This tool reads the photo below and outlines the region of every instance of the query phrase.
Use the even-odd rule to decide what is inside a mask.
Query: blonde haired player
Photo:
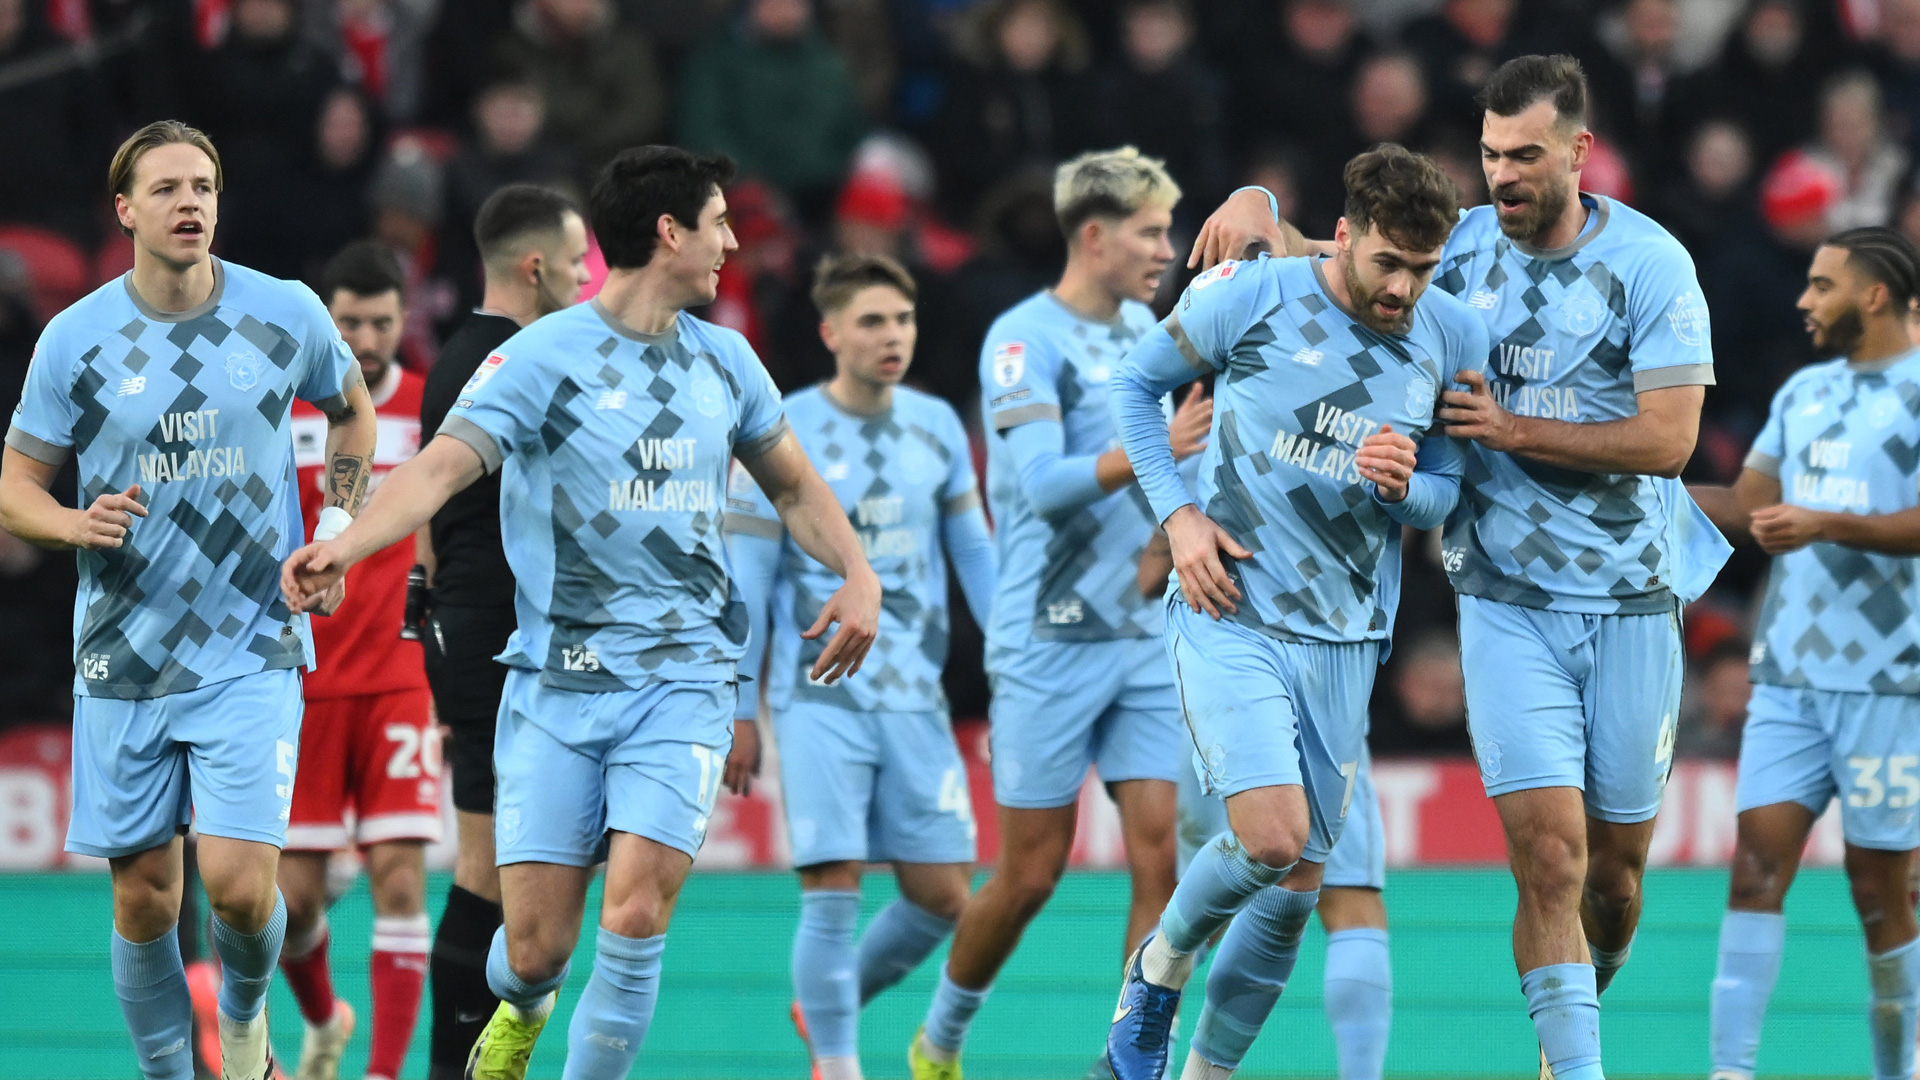
[[[986,636],[994,783],[1002,846],[996,873],[965,906],[925,1024],[908,1051],[915,1080],[952,1080],[960,1075],[959,1056],[966,1031],[1026,926],[1047,902],[1068,861],[1081,786],[1093,766],[1119,807],[1133,895],[1122,952],[1130,951],[1149,929],[1174,887],[1176,782],[1190,752],[1161,638],[1161,608],[1139,589],[1139,563],[1157,529],[1107,411],[1107,379],[1131,346],[1155,325],[1148,305],[1174,255],[1167,236],[1180,191],[1160,162],[1129,148],[1081,155],[1056,173],[1054,207],[1069,249],[1061,280],[999,316],[981,348],[980,371],[988,447],[988,497],[996,527],[1000,574]],[[1182,459],[1202,450],[1212,408],[1194,389],[1172,418],[1172,446]]]

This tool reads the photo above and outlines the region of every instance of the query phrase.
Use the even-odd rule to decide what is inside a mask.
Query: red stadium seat
[[[13,253],[24,264],[33,292],[34,303],[41,317],[48,318],[85,295],[94,285],[91,261],[80,247],[61,234],[35,226],[0,224],[0,249]]]

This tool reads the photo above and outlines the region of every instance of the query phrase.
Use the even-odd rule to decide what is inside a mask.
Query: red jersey
[[[335,615],[311,619],[318,667],[305,677],[304,694],[310,700],[427,688],[421,643],[400,639],[409,570],[417,562],[411,535],[359,563],[348,572],[346,600]],[[392,363],[379,386],[368,387],[376,408],[378,436],[368,488],[369,496],[391,469],[413,457],[419,450],[421,395],[425,380]],[[325,497],[327,420],[314,406],[295,399],[291,423],[306,537],[310,539]]]

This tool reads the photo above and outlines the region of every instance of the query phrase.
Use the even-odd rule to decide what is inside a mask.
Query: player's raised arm
[[[858,671],[876,636],[882,589],[836,496],[814,469],[796,437],[789,429],[766,451],[740,458],[800,548],[844,579],[844,585],[823,605],[817,622],[801,635],[809,639],[819,637],[833,622],[841,625],[818,659],[809,677],[829,684]]]
[[[296,612],[314,609],[353,564],[407,536],[426,524],[451,495],[473,483],[486,471],[481,454],[468,443],[449,434],[439,435],[412,460],[391,471],[360,515],[337,536],[307,545],[294,552],[283,567],[282,588],[290,607]]]

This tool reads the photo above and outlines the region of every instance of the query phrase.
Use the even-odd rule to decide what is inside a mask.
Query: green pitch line
[[[693,877],[680,900],[667,951],[659,1011],[634,1076],[714,1080],[791,1080],[805,1075],[805,1054],[788,1025],[788,959],[798,888],[790,874],[712,874]],[[1537,1053],[1508,948],[1514,889],[1504,870],[1395,872],[1387,890],[1397,997],[1388,1076],[1531,1080]],[[0,875],[0,1077],[24,1080],[124,1080],[138,1075],[108,977],[109,892],[105,875]],[[969,1080],[1077,1080],[1100,1048],[1118,984],[1126,880],[1112,873],[1069,875],[1000,979],[969,1040],[965,1061]],[[1723,872],[1669,870],[1650,875],[1644,922],[1631,961],[1604,999],[1603,1029],[1609,1077],[1645,1080],[1704,1076],[1708,1000],[1726,880]],[[1833,870],[1809,871],[1800,876],[1788,905],[1789,933],[1782,975],[1770,1012],[1759,1066],[1766,1077],[1857,1077],[1871,1072],[1866,1042],[1864,953],[1843,877]],[[1241,1073],[1242,1077],[1332,1078],[1336,1057],[1320,1006],[1324,934],[1312,925],[1294,979]],[[904,1046],[924,1014],[937,959],[869,1007],[861,1022],[865,1074],[878,1080],[905,1076]],[[363,882],[332,912],[336,986],[366,1018],[370,908]],[[591,968],[589,932],[556,1019],[533,1062],[531,1077],[558,1077],[565,1046],[565,1022]],[[290,1071],[300,1044],[300,1020],[284,984],[276,984],[272,1004],[276,1046]],[[894,897],[890,876],[868,877],[866,915]],[[425,1076],[425,1015],[404,1074],[408,1080]],[[357,1034],[341,1073],[356,1077],[365,1065],[365,1034]],[[440,876],[430,883],[435,907],[448,882]]]

